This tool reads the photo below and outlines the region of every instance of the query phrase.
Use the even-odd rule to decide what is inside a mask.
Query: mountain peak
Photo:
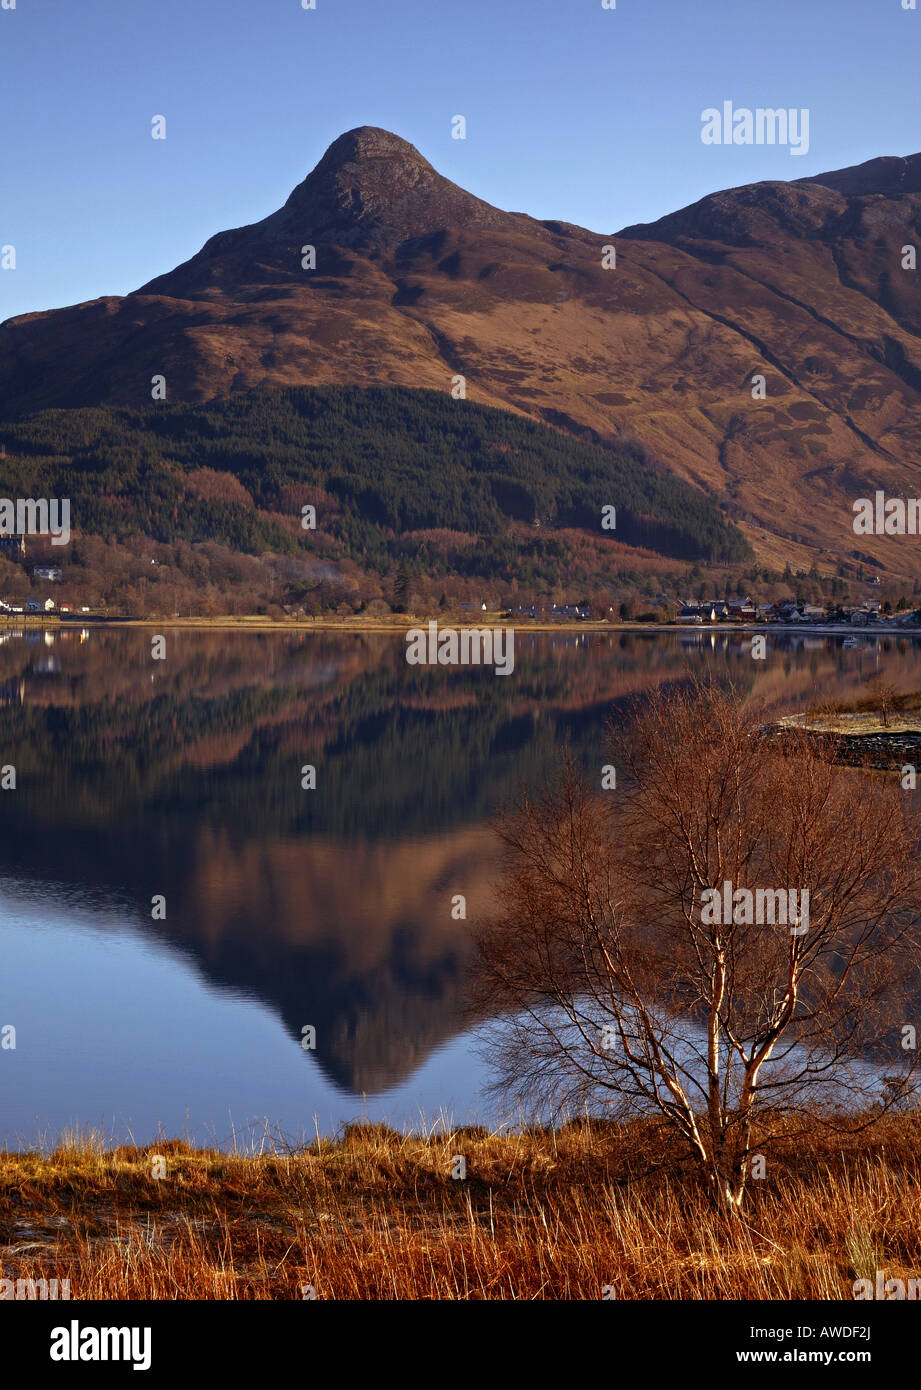
[[[411,143],[385,129],[371,126],[360,126],[343,133],[329,146],[313,172],[334,168],[338,169],[345,165],[378,158],[411,162],[429,167],[428,163]]]
[[[138,292],[193,298],[219,284],[245,281],[256,266],[260,277],[272,266],[286,277],[296,263],[292,247],[329,244],[358,251],[371,258],[390,255],[400,244],[453,229],[516,227],[532,219],[503,212],[469,193],[438,173],[411,143],[384,128],[361,126],[343,133],[329,146],[316,166],[294,189],[281,209],[258,222],[211,236],[199,253],[174,271],[147,283]]]
[[[386,129],[362,125],[344,133],[331,143],[314,169],[295,187],[282,207],[257,223],[217,233],[189,261],[141,287],[136,293],[195,299],[225,285],[239,285],[255,277],[264,283],[266,275],[290,278],[304,244],[340,246],[371,258],[390,255],[402,244],[449,231],[538,225],[522,215],[503,212],[471,194],[438,173],[411,143]]]
[[[337,137],[311,172],[293,191],[282,209],[259,225],[271,234],[302,235],[304,240],[333,242],[347,246],[361,245],[372,250],[388,250],[405,240],[447,228],[494,225],[509,217],[441,176],[411,143],[393,133],[377,127],[360,126]]]

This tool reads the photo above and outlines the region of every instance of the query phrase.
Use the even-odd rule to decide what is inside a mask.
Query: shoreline
[[[805,635],[868,638],[879,636],[921,637],[921,624],[915,627],[883,622],[866,625],[815,623],[722,623],[702,624],[611,622],[605,620],[543,621],[528,619],[519,622],[486,613],[477,621],[467,617],[408,617],[402,621],[393,617],[378,619],[361,618],[274,619],[253,615],[240,616],[147,618],[125,616],[12,614],[2,613],[0,617],[0,627],[27,627],[31,629],[102,628],[144,628],[202,630],[320,632],[325,631],[399,635],[434,621],[442,628],[468,628],[503,627],[522,633],[585,632],[656,633],[800,633]]]
[[[52,1152],[0,1153],[0,1225],[9,1232],[2,1257],[7,1298],[51,1298],[81,1300],[530,1299],[598,1300],[606,1283],[620,1299],[853,1299],[858,1269],[854,1266],[853,1229],[886,1234],[886,1273],[909,1279],[918,1270],[917,1207],[921,1190],[917,1111],[885,1116],[868,1132],[839,1133],[795,1127],[784,1137],[768,1117],[756,1142],[772,1143],[773,1181],[751,1186],[745,1218],[732,1233],[708,1202],[697,1168],[663,1125],[654,1119],[570,1121],[553,1128],[494,1134],[478,1125],[402,1134],[384,1124],[356,1123],[301,1148],[269,1144],[253,1154],[192,1147],[165,1135],[140,1146],[71,1141]],[[53,1294],[29,1288],[56,1281]]]

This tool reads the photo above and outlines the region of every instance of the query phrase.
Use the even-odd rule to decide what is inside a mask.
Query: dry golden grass
[[[848,737],[885,733],[892,734],[921,732],[921,711],[910,713],[895,713],[884,718],[878,711],[792,716],[777,721],[781,727],[806,728],[815,733],[826,733]]]
[[[75,1299],[291,1299],[310,1284],[320,1299],[595,1299],[610,1284],[620,1299],[851,1298],[854,1279],[885,1269],[888,1277],[917,1277],[921,1269],[921,1233],[919,1229],[921,1113],[886,1118],[867,1138],[793,1138],[768,1162],[766,1179],[753,1182],[745,1220],[729,1230],[708,1206],[696,1176],[674,1153],[674,1145],[653,1125],[570,1124],[559,1129],[496,1136],[474,1128],[422,1137],[364,1125],[295,1153],[232,1154],[191,1149],[179,1141],[107,1150],[96,1141],[72,1141],[52,1152],[0,1155],[0,1262],[6,1279],[68,1279]],[[467,1180],[452,1179],[452,1156],[466,1156]],[[154,1154],[166,1160],[166,1178],[152,1177]]]
[[[828,697],[807,709],[805,713],[784,716],[777,721],[779,727],[808,728],[813,732],[852,736],[882,733],[921,732],[921,691],[901,691],[877,681],[872,681],[867,694],[857,700],[852,695],[845,699]]]

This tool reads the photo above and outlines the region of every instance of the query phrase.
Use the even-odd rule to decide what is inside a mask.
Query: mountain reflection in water
[[[499,859],[489,819],[525,786],[539,786],[568,742],[594,777],[604,759],[604,726],[637,693],[695,670],[712,670],[788,712],[815,698],[855,692],[880,672],[900,689],[921,688],[921,644],[903,637],[866,638],[859,651],[815,634],[769,635],[767,661],[752,661],[743,633],[517,633],[515,673],[499,680],[488,670],[409,667],[398,636],[168,632],[166,661],[152,661],[149,635],[139,630],[90,629],[84,641],[76,631],[0,635],[0,761],[17,769],[17,789],[0,794],[0,935],[10,968],[0,980],[0,1022],[17,1024],[17,1051],[2,1055],[3,1140],[32,1139],[36,1128],[97,1123],[104,1112],[140,1139],[185,1114],[194,1133],[210,1073],[221,1105],[286,1109],[309,1130],[313,1108],[364,1095],[396,1098],[387,1118],[412,1120],[412,1079],[443,1058],[452,1089],[443,1102],[468,1107],[483,1079],[482,1064],[466,1051],[462,1003],[470,924],[487,906]],[[173,991],[181,1051],[148,1037],[142,1066],[133,1042],[138,1007],[171,1017]],[[241,1013],[209,1013],[213,994],[258,1010],[257,1040],[240,1041]],[[91,1091],[92,1076],[123,1082],[111,1096]],[[452,919],[452,895],[465,894],[468,921]],[[317,766],[317,790],[302,790],[301,767]],[[111,966],[104,997],[92,987],[105,959]],[[316,1027],[316,1051],[301,1049],[302,1028]],[[166,898],[165,920],[150,916],[154,896]],[[190,971],[202,988],[185,995]],[[92,1019],[80,1003],[93,993]]]

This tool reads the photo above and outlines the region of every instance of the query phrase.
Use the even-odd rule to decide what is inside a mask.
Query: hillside
[[[673,475],[657,468],[642,445],[623,439],[609,446],[577,440],[520,416],[426,390],[326,387],[258,390],[200,405],[154,405],[44,411],[0,428],[5,495],[70,497],[75,541],[55,555],[66,585],[135,611],[172,612],[173,588],[185,579],[233,588],[242,603],[246,586],[256,601],[323,607],[386,595],[407,601],[415,587],[454,581],[457,594],[469,584],[503,584],[503,592],[549,593],[561,583],[607,587],[632,554],[728,564],[750,558],[750,547],[712,501]],[[113,579],[111,550],[133,550],[144,593],[105,587]],[[0,580],[11,593],[27,584],[26,575],[3,559]],[[601,530],[604,504],[616,507],[616,531]],[[315,529],[301,527],[303,506],[316,507]],[[248,578],[239,565],[256,567]]]
[[[137,410],[150,401],[152,377],[165,376],[168,403],[209,401],[267,385],[339,384],[425,387],[448,394],[455,376],[464,376],[470,400],[511,409],[580,436],[613,443],[626,430],[666,467],[710,494],[742,526],[763,565],[825,569],[876,561],[894,582],[921,575],[921,549],[897,538],[853,536],[851,502],[880,486],[895,495],[921,495],[921,298],[916,271],[902,270],[902,246],[921,242],[920,156],[890,158],[792,183],[764,183],[716,193],[653,224],[605,234],[498,210],[440,176],[412,145],[385,131],[363,126],[340,137],[280,209],[255,224],[217,234],[192,258],[131,294],[10,320],[0,326],[0,419],[44,408],[112,404]],[[765,375],[767,399],[752,399],[751,378]],[[603,247],[616,247],[616,269],[603,268]],[[302,268],[304,246],[315,247],[315,269]]]

